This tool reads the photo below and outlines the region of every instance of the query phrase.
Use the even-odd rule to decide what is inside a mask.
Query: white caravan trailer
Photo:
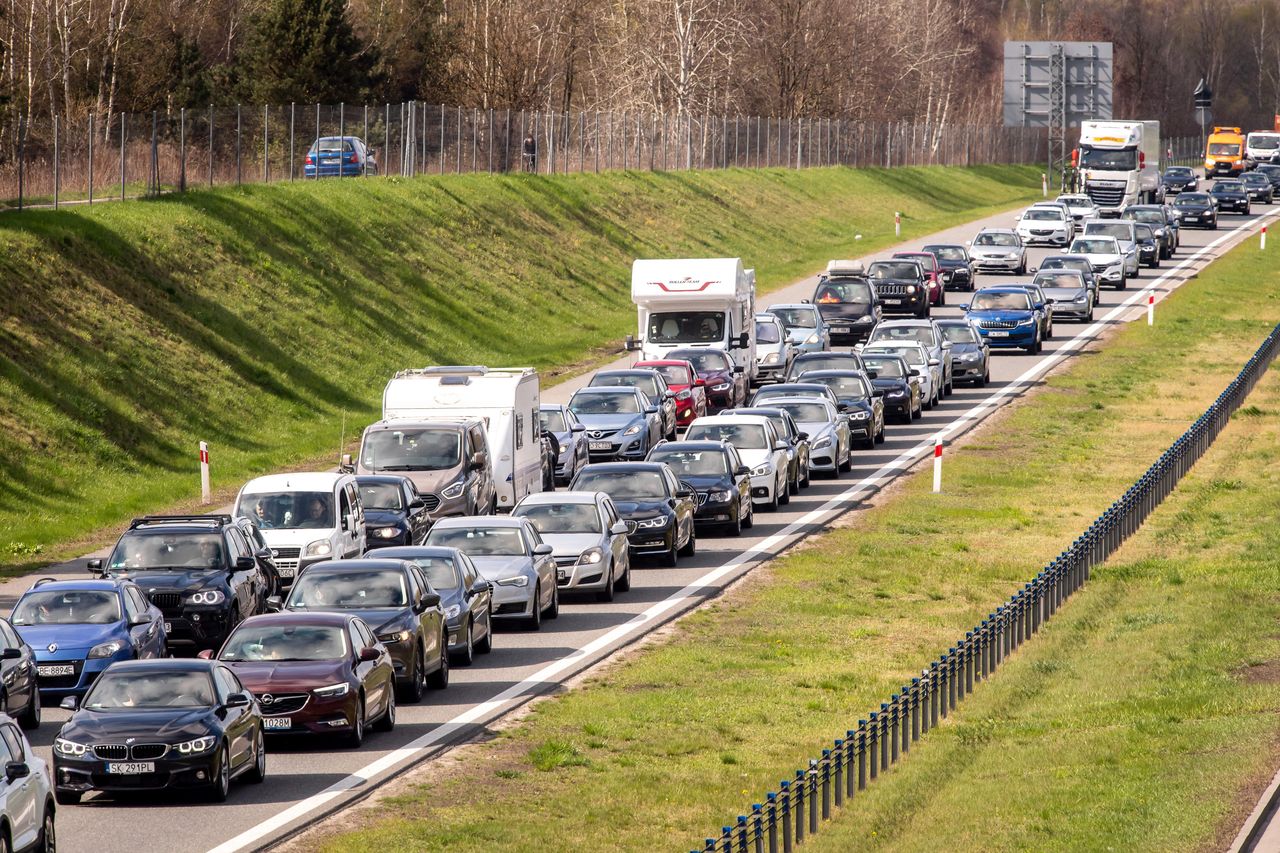
[[[534,368],[489,368],[481,366],[442,366],[398,371],[384,388],[382,418],[456,419],[462,416],[479,417],[485,422],[497,491],[497,508],[509,510],[528,493],[542,491],[542,454],[539,424],[540,395],[538,374]]]
[[[663,359],[671,349],[695,347],[724,349],[754,384],[757,378],[755,329],[755,270],[744,268],[739,258],[722,259],[693,259],[635,260],[632,272],[632,298],[638,309],[639,341],[634,345],[646,360]]]

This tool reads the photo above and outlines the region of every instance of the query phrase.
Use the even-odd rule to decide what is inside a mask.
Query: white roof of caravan
[[[653,297],[662,298],[723,298],[749,292],[754,285],[754,277],[746,275],[741,261],[738,257],[717,259],[639,259],[634,261],[632,271],[632,298],[636,300]]]
[[[243,488],[245,492],[251,494],[267,491],[331,491],[338,481],[347,474],[339,472],[297,472],[262,476],[249,481]]]

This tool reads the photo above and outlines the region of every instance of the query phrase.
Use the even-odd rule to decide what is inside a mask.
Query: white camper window
[[[517,450],[522,449],[524,442],[524,415],[516,412],[515,417],[515,442]]]

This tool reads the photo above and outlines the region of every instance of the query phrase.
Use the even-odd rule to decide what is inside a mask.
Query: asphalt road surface
[[[448,690],[429,693],[420,706],[400,705],[394,733],[371,733],[360,750],[324,742],[269,743],[268,781],[261,785],[236,784],[227,803],[213,806],[193,798],[166,795],[116,799],[92,797],[79,806],[58,809],[58,836],[65,849],[76,851],[215,851],[219,853],[267,848],[368,792],[399,772],[478,735],[499,718],[534,697],[559,691],[565,682],[663,624],[715,596],[743,574],[862,504],[929,454],[937,435],[954,442],[1001,406],[1031,391],[1056,364],[1078,352],[1115,324],[1145,318],[1148,290],[1159,300],[1247,235],[1255,235],[1260,221],[1280,214],[1280,208],[1257,207],[1253,217],[1224,216],[1219,232],[1183,230],[1181,251],[1158,270],[1143,269],[1126,291],[1103,290],[1093,325],[1058,323],[1042,354],[995,353],[990,384],[984,389],[957,386],[955,394],[911,425],[888,424],[886,442],[873,451],[857,450],[854,471],[837,480],[817,479],[780,513],[757,513],[755,527],[740,538],[699,537],[697,555],[672,570],[638,562],[632,589],[610,604],[564,600],[560,617],[535,634],[512,630],[496,634],[494,651],[469,668],[453,667]],[[936,242],[965,242],[982,226],[1010,228],[1015,213],[1010,212],[901,244],[905,250]],[[66,711],[46,708],[44,722],[31,739],[45,759]],[[809,278],[762,298],[757,307],[811,297],[816,278]],[[6,610],[30,582],[29,578],[0,583],[0,603]],[[543,391],[544,402],[566,401],[587,376]],[[952,292],[934,316],[957,316],[967,294]],[[42,573],[49,576],[84,577],[84,559]],[[981,275],[979,285],[1016,281],[1011,275]],[[1051,250],[1032,250],[1031,267]],[[766,258],[747,258],[748,265],[766,266]]]

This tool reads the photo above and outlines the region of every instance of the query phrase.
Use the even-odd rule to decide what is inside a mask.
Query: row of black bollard
[[[914,743],[942,722],[977,685],[986,680],[1089,579],[1091,568],[1106,560],[1134,533],[1212,444],[1280,350],[1279,324],[1220,396],[1115,503],[1105,510],[1073,544],[925,669],[842,737],[790,780],[784,780],[746,815],[738,815],[735,825],[723,827],[720,837],[705,839],[706,853],[788,853],[832,815],[833,809],[855,800],[856,796],[908,753]]]

